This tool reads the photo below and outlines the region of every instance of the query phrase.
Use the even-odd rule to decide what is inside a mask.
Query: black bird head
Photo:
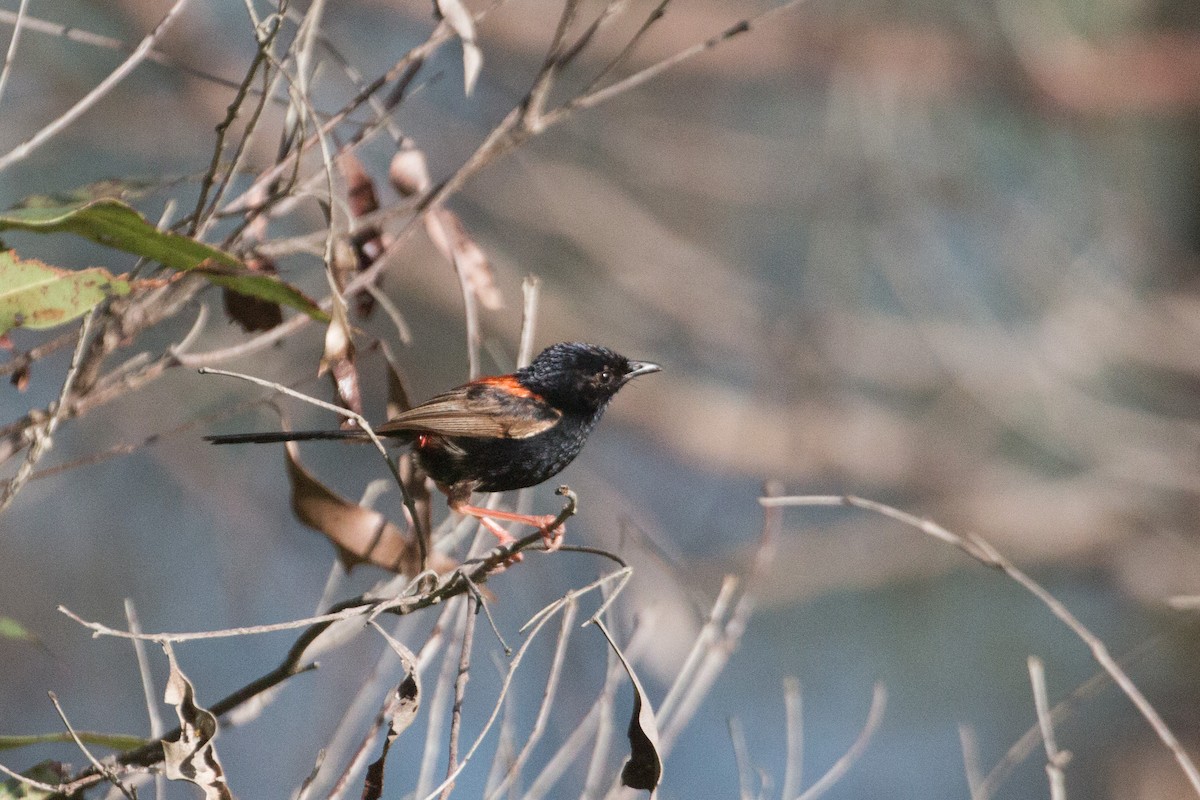
[[[559,343],[546,348],[527,366],[516,373],[521,384],[543,397],[560,410],[591,415],[600,413],[620,388],[635,377],[662,370],[660,366],[651,362],[633,361],[607,348],[583,343]]]

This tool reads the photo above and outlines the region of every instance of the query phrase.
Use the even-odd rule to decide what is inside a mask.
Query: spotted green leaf
[[[50,266],[38,261],[20,259],[11,251],[0,251],[0,334],[17,327],[47,328],[59,325],[81,316],[109,297],[129,294],[130,284],[101,268],[78,270],[65,270]]]
[[[293,307],[318,320],[326,321],[328,317],[314,302],[297,289],[273,276],[250,271],[235,256],[190,237],[158,229],[131,207],[116,199],[106,198],[73,205],[11,209],[0,213],[0,230],[21,230],[39,233],[70,233],[156,262],[175,270],[201,272],[213,283],[240,293]]]

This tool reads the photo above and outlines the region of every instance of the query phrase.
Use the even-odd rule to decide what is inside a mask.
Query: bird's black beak
[[[629,361],[629,368],[624,377],[623,383],[627,382],[638,376],[658,372],[662,370],[661,366],[655,363],[639,361]]]

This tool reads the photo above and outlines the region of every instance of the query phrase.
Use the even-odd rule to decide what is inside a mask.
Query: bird
[[[663,369],[654,362],[631,360],[605,347],[575,341],[549,345],[526,366],[510,374],[482,377],[435,396],[374,428],[375,434],[411,445],[417,461],[445,496],[451,511],[475,517],[505,546],[514,539],[496,520],[526,524],[541,531],[548,551],[556,549],[562,542],[562,526],[549,529],[556,517],[529,515],[479,507],[469,503],[473,494],[508,491],[535,486],[559,473],[578,456],[588,437],[616,393],[633,379]],[[214,445],[316,440],[370,440],[365,431],[354,429],[260,432],[205,436]]]

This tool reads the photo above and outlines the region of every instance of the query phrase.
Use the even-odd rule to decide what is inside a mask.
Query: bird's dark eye
[[[614,377],[613,373],[609,370],[605,370],[600,373],[599,378],[601,382],[606,384],[611,383]]]

